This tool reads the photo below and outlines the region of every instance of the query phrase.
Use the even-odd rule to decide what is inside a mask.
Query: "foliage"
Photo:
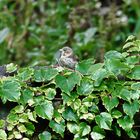
[[[54,53],[60,48],[67,45],[73,48],[75,53],[79,56],[80,59],[86,59],[95,56],[99,62],[103,62],[103,57],[105,52],[111,49],[115,50],[119,50],[126,37],[130,34],[136,34],[139,38],[140,32],[140,15],[139,0],[116,0],[112,1],[104,0],[89,0],[91,1],[83,0],[73,0],[75,1],[61,0],[57,1],[53,0],[28,0],[24,1],[14,0],[1,0],[0,3],[0,52],[1,52],[0,59],[0,64],[6,64],[11,62],[22,65],[45,65],[52,62]]]
[[[56,67],[57,68],[49,67],[45,67],[38,69],[34,69],[30,67],[18,69],[14,76],[2,77],[0,80],[0,97],[3,103],[9,103],[14,105],[4,118],[1,114],[0,127],[0,139],[21,139],[26,140],[35,138],[35,137],[41,140],[50,139],[63,139],[70,135],[71,135],[73,140],[85,140],[92,139],[96,140],[103,139],[108,137],[108,132],[113,133],[114,137],[122,137],[125,131],[126,137],[135,138],[139,137],[138,130],[139,125],[140,93],[140,67],[139,63],[140,57],[139,53],[140,43],[139,45],[140,40],[136,40],[135,36],[130,36],[123,47],[124,51],[127,47],[127,50],[122,53],[115,51],[107,52],[103,63],[94,63],[95,61],[91,59],[80,62],[74,71],[69,69]],[[135,53],[136,59],[132,59],[134,51]],[[10,65],[11,69],[15,69],[15,65]],[[38,130],[36,125],[40,125]]]

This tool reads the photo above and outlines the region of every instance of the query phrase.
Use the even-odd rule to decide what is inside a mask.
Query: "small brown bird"
[[[67,47],[64,47],[57,52],[55,56],[56,56],[56,60],[59,65],[63,67],[68,67],[66,68],[74,69],[76,64],[77,64],[77,61],[75,56],[74,55],[73,50],[69,47],[65,46]]]

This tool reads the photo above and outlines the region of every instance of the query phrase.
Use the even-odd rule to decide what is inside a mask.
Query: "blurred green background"
[[[0,0],[0,65],[10,63],[12,62],[21,65],[19,66],[32,65],[30,66],[39,65],[48,65],[53,64],[54,60],[53,56],[58,49],[63,47],[67,45],[73,48],[74,52],[80,59],[84,59],[92,57],[96,58],[98,62],[103,62],[104,53],[109,50],[116,50],[120,51],[123,44],[128,35],[133,34],[140,38],[140,0],[73,0]]]

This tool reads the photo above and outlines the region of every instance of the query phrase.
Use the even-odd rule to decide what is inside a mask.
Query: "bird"
[[[73,51],[72,48],[71,48],[67,46],[65,47],[64,47],[60,49],[59,50],[55,55],[55,58],[59,66],[66,67],[66,68],[75,69],[75,65],[78,63],[76,59],[76,56],[75,56]]]

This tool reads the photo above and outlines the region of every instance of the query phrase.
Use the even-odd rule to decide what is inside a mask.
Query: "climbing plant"
[[[140,64],[139,66],[140,58],[140,40],[138,40],[133,36],[129,36],[123,48],[123,52],[122,53],[115,51],[110,51],[105,54],[103,63],[98,63],[93,59],[84,60],[79,62],[76,66],[75,70],[59,67],[50,67],[52,66],[35,68],[29,67],[19,68],[15,65],[11,64],[6,66],[6,73],[9,73],[9,76],[2,76],[0,79],[0,96],[2,107],[0,113],[0,139],[5,140],[20,139],[25,140],[38,139],[42,140],[61,139],[87,140],[91,139],[95,140],[106,139],[109,137],[119,138],[135,138],[139,137],[139,127],[140,123],[139,119],[140,99]]]

